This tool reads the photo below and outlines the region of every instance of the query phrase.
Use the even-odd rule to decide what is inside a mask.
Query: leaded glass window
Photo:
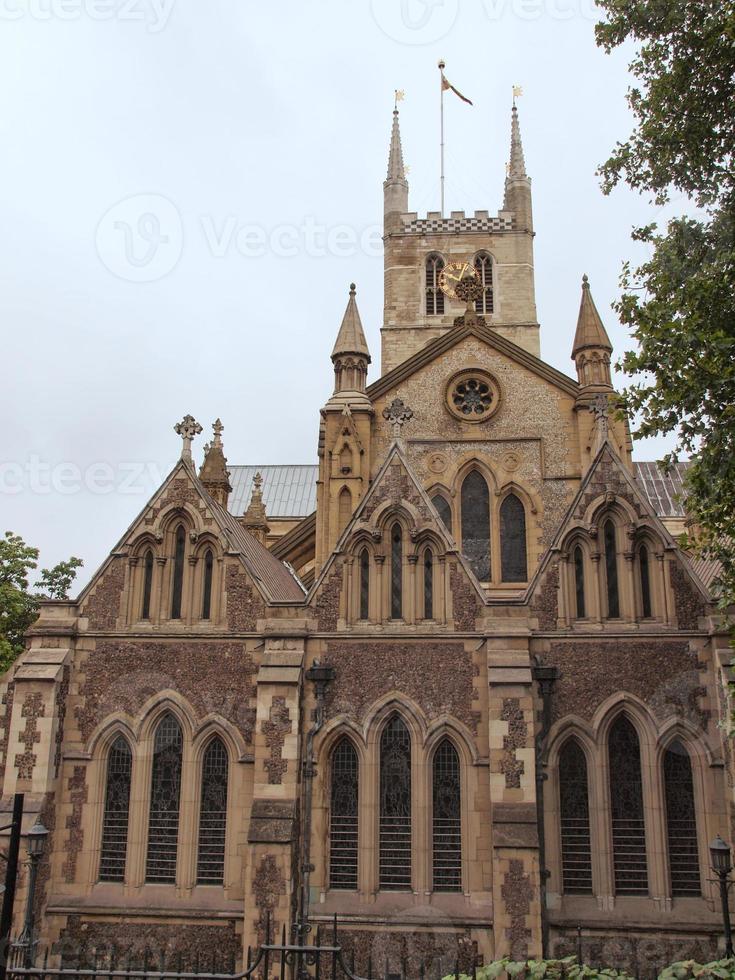
[[[490,522],[488,485],[480,472],[472,470],[464,480],[461,491],[461,520],[462,550],[478,579],[482,582],[489,581],[491,576],[490,567]]]
[[[433,761],[433,891],[461,891],[462,884],[461,863],[461,798],[459,757],[450,740],[445,738],[438,746]]]
[[[211,607],[213,574],[214,558],[213,553],[210,548],[205,554],[204,563],[203,597],[202,606],[202,619],[209,620],[211,615]]]
[[[110,747],[107,758],[106,788],[101,847],[101,853],[99,877],[101,881],[124,882],[126,863],[132,762],[132,754],[128,743],[122,735],[118,735]]]
[[[423,562],[423,618],[429,620],[434,618],[434,598],[433,575],[433,555],[431,549],[427,548],[424,553]]]
[[[400,524],[395,523],[391,532],[391,619],[398,619],[402,618],[403,588],[403,557],[402,530]]]
[[[144,559],[144,573],[141,618],[145,620],[150,619],[150,612],[152,585],[153,571],[154,563],[153,552],[149,549],[146,553]]]
[[[393,715],[382,731],[380,746],[380,807],[379,830],[379,876],[380,888],[386,890],[411,890],[411,745],[409,731],[399,715]]]
[[[176,875],[183,742],[181,728],[174,716],[169,713],[162,718],[155,730],[152,772],[147,854],[146,882],[175,883]]]
[[[228,781],[228,753],[221,738],[215,737],[208,745],[203,758],[197,868],[197,884],[222,885],[224,881],[224,874]]]
[[[445,310],[445,296],[439,285],[440,275],[444,268],[444,260],[439,255],[430,255],[426,262],[426,309],[427,315],[443,315]]]
[[[638,556],[640,576],[641,598],[642,614],[643,618],[650,618],[652,615],[652,610],[650,580],[649,555],[648,548],[644,544],[639,547]]]
[[[330,888],[356,890],[358,883],[358,821],[359,765],[357,753],[351,741],[344,736],[337,744],[332,754],[331,768],[330,823]]]
[[[432,503],[437,511],[441,520],[449,532],[452,533],[452,527],[451,508],[449,503],[444,496],[440,494],[436,494],[432,499]]]
[[[701,895],[701,883],[697,835],[696,812],[691,762],[689,755],[681,742],[676,740],[664,754],[664,773],[671,893],[673,897]]]
[[[583,749],[576,739],[571,738],[564,745],[559,756],[559,775],[563,889],[566,894],[592,894],[591,848],[587,766]]]
[[[575,588],[576,602],[576,614],[577,618],[585,618],[586,614],[585,583],[584,558],[582,548],[578,545],[574,551],[573,557]]]
[[[647,860],[639,740],[633,724],[624,716],[620,716],[612,726],[609,737],[609,767],[615,890],[618,895],[648,895]]]
[[[475,257],[474,266],[477,277],[482,287],[482,294],[475,302],[475,308],[477,313],[482,314],[492,314],[494,307],[492,258],[486,253],[480,253]]]
[[[360,620],[369,620],[370,569],[370,556],[367,548],[364,548],[360,555]]]
[[[175,546],[173,575],[172,596],[171,619],[181,619],[183,581],[184,571],[185,545],[186,537],[184,527],[180,524],[175,533]]]
[[[614,523],[609,519],[605,524],[603,532],[605,559],[608,617],[617,618],[620,614],[618,580],[616,536]]]
[[[527,578],[526,532],[525,509],[521,501],[515,494],[511,493],[503,501],[500,508],[501,568],[502,582],[525,582]]]

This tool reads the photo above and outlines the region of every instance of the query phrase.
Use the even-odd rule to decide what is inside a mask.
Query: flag
[[[441,70],[441,83],[443,91],[450,90],[454,92],[461,100],[468,104],[473,105],[472,101],[466,97],[455,87],[451,84],[445,76],[443,70]]]

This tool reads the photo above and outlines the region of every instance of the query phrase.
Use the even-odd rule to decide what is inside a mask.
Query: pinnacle
[[[517,179],[527,179],[518,115],[517,107],[513,105],[512,110],[511,141],[510,162],[508,172],[508,179],[512,180]]]
[[[332,354],[332,359],[344,354],[362,355],[370,362],[370,356],[356,301],[356,284],[351,283],[348,303],[345,312],[335,345]]]
[[[591,293],[588,277],[585,273],[582,278],[582,295],[577,325],[571,357],[575,358],[577,353],[584,348],[597,348],[612,351],[612,346],[594,302]]]
[[[399,113],[397,107],[393,113],[393,121],[389,157],[387,176],[387,180],[398,180],[405,181],[406,178],[403,158],[399,124]]]

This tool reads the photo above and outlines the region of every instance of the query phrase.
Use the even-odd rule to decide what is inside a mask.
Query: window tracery
[[[633,724],[622,714],[612,725],[609,736],[610,798],[615,892],[619,895],[648,895],[648,876],[640,753],[638,736]]]
[[[459,758],[456,750],[449,739],[443,738],[435,753],[433,763],[433,891],[453,892],[461,891],[462,881],[461,787]]]
[[[445,296],[439,285],[440,276],[445,264],[441,256],[433,254],[426,259],[425,280],[426,309],[427,315],[443,315],[445,311]]]
[[[480,253],[475,257],[474,266],[477,278],[482,288],[482,294],[475,302],[475,309],[478,314],[492,314],[494,310],[493,275],[493,261],[491,256],[486,253]]]
[[[99,877],[100,881],[117,882],[124,882],[127,853],[132,763],[132,755],[128,741],[121,735],[117,735],[108,752]]]
[[[490,523],[489,492],[487,482],[478,470],[472,470],[464,479],[461,489],[461,523],[462,551],[480,582],[490,581],[491,576],[490,553]]]
[[[525,509],[517,494],[511,493],[506,496],[501,505],[500,510],[501,575],[502,581],[507,582],[525,582],[528,576],[527,561],[526,528]]]
[[[412,809],[411,790],[411,741],[408,729],[398,714],[390,718],[382,733],[380,744],[380,769],[379,880],[381,888],[387,890],[411,890],[411,813]]]
[[[359,768],[357,753],[350,739],[342,737],[332,753],[330,806],[330,856],[329,879],[331,888],[356,890],[358,883],[358,824]]]
[[[147,882],[175,883],[178,851],[178,834],[183,742],[181,727],[175,717],[168,712],[158,724],[155,732],[151,781],[146,877]]]
[[[559,755],[559,775],[563,889],[566,894],[592,894],[592,870],[587,765],[583,749],[575,737],[566,741]]]
[[[228,787],[228,753],[223,741],[218,737],[214,737],[208,745],[203,758],[201,778],[201,794],[197,866],[197,884],[222,885],[224,880],[224,872]]]
[[[663,762],[665,791],[670,884],[672,896],[700,896],[702,891],[700,874],[695,800],[690,756],[680,741],[675,741],[665,753]]]

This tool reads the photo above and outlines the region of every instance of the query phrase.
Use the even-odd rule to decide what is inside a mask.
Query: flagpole
[[[441,216],[443,219],[445,206],[445,153],[444,130],[444,79],[443,72],[445,65],[444,59],[440,59],[438,66],[440,70],[440,196]]]

